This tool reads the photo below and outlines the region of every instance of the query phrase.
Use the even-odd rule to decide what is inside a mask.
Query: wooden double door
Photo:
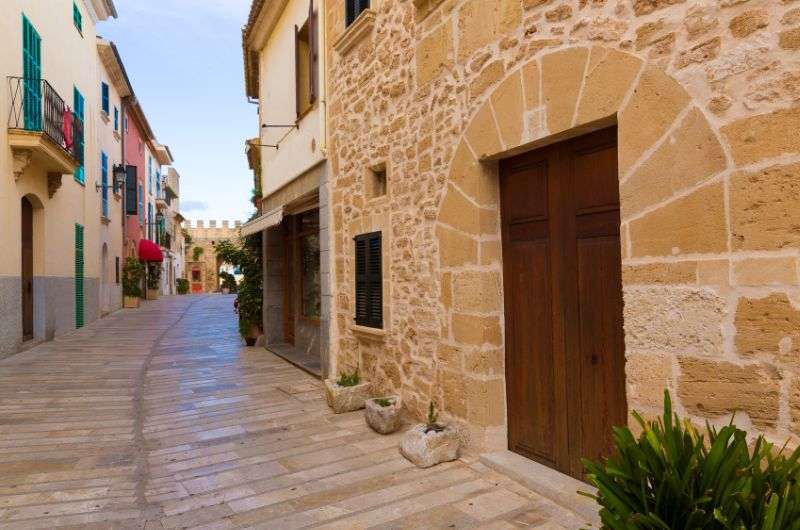
[[[500,162],[500,169],[506,332],[506,364],[509,449],[574,477],[583,478],[582,458],[597,458],[612,451],[612,426],[625,424],[627,412],[625,393],[621,276],[620,220],[616,128],[610,128]]]

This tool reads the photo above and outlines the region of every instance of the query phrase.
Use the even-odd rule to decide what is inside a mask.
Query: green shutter
[[[23,111],[26,130],[40,131],[42,127],[41,84],[41,38],[27,17],[23,14],[22,18],[23,50],[23,70],[24,88]]]
[[[75,304],[76,328],[80,328],[84,326],[85,320],[84,287],[84,227],[76,222],[75,227]]]
[[[75,2],[73,2],[73,22],[75,26],[82,35],[82,15],[79,8]]]

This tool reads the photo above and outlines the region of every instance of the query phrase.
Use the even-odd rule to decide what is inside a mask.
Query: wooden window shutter
[[[294,25],[294,37],[295,59],[295,78],[296,112],[297,119],[299,118],[301,113],[300,88],[300,53],[299,30],[298,26]]]
[[[383,328],[382,311],[383,307],[382,294],[383,283],[382,272],[382,232],[375,232],[355,237],[356,293],[356,309],[355,320],[357,325],[375,328]]]
[[[314,9],[314,1],[310,0],[309,5],[308,25],[309,43],[309,102],[313,105],[317,99],[318,75],[318,52],[317,19],[317,14]]]
[[[137,174],[137,166],[127,165],[126,170],[125,196],[126,210],[126,215],[138,215],[138,192],[137,187],[138,183]]]
[[[84,227],[79,224],[75,224],[75,274],[74,278],[75,282],[75,322],[76,328],[80,328],[84,326],[85,322],[84,287]]]

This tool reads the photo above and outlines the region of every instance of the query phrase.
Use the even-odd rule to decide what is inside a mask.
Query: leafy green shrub
[[[230,293],[236,293],[238,288],[234,275],[225,271],[219,271],[219,277],[221,281],[221,288],[228,289]]]
[[[141,281],[144,274],[144,265],[136,259],[132,257],[128,257],[123,268],[122,283],[123,295],[127,297],[142,297],[141,286]]]
[[[204,248],[197,246],[195,246],[192,251],[193,261],[198,261],[200,257],[204,252]]]
[[[646,529],[671,529],[800,530],[800,448],[788,457],[760,436],[750,450],[745,432],[730,424],[718,430],[706,424],[707,439],[687,420],[682,421],[673,413],[669,393],[665,392],[663,416],[648,422],[634,412],[635,419],[642,426],[642,432],[637,439],[627,427],[614,428],[616,454],[602,463],[584,460],[588,480],[599,489],[595,498],[600,505],[603,528],[631,530]]]
[[[176,292],[180,295],[184,295],[188,294],[190,288],[190,284],[188,279],[184,278],[177,278],[176,281]]]
[[[217,257],[239,269],[242,274],[242,278],[236,289],[238,296],[239,330],[241,336],[247,338],[254,326],[261,327],[262,323],[263,272],[262,267],[262,247],[261,232],[248,236],[242,237],[237,241],[231,241],[225,240],[218,242],[215,249]]]
[[[342,372],[338,380],[337,381],[337,385],[344,387],[350,387],[358,385],[360,382],[360,377],[357,369],[350,373]]]
[[[376,404],[382,407],[388,407],[392,405],[393,404],[393,400],[385,398],[378,398],[374,400]]]

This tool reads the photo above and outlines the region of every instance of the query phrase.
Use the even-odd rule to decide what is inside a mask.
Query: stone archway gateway
[[[437,218],[442,303],[447,330],[439,348],[457,348],[473,356],[492,348],[504,347],[505,371],[473,382],[481,388],[467,394],[464,410],[479,444],[489,448],[500,439],[512,450],[570,474],[581,476],[581,456],[599,457],[609,446],[611,425],[624,423],[628,407],[655,404],[642,399],[640,372],[626,382],[625,370],[642,371],[638,356],[626,367],[624,341],[632,342],[631,324],[626,337],[622,325],[622,263],[670,263],[676,253],[725,252],[729,240],[725,227],[725,173],[731,164],[714,129],[680,84],[663,71],[630,54],[613,49],[576,47],[550,53],[521,65],[507,75],[474,114],[456,150]],[[673,382],[667,376],[649,396]],[[635,293],[628,292],[625,300],[636,307]],[[593,156],[575,155],[576,145]]]

